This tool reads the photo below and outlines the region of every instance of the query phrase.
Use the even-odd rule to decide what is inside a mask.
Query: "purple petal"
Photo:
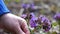
[[[60,13],[57,13],[54,17],[54,19],[58,20],[59,19],[60,21]]]
[[[30,22],[30,26],[32,27],[36,27],[37,25],[38,24],[34,21],[38,19],[36,18],[31,18],[29,22]]]
[[[25,14],[24,14],[20,17],[25,18],[28,16]]]

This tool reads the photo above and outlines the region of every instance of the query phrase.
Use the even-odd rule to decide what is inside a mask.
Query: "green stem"
[[[59,33],[60,31],[60,20],[58,21],[59,27]]]

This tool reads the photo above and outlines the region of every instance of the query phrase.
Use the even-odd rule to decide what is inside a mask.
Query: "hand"
[[[4,29],[9,31],[13,33],[14,34],[30,34],[29,30],[28,29],[27,23],[24,19],[19,17],[9,13],[7,14],[6,14],[1,17],[0,18],[0,24],[1,28],[5,28]]]

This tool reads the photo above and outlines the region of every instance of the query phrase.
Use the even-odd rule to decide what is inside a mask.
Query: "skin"
[[[27,22],[22,18],[14,15],[10,13],[6,14],[0,17],[0,28],[2,28],[9,31],[14,34],[30,34],[30,33],[28,29]]]

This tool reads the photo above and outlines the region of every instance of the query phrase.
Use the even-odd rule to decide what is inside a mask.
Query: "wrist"
[[[0,17],[1,17],[6,14],[10,13],[11,12],[6,12],[1,14],[0,13]]]
[[[0,19],[8,18],[9,14],[10,14],[12,13],[7,13],[2,15],[1,14]]]

